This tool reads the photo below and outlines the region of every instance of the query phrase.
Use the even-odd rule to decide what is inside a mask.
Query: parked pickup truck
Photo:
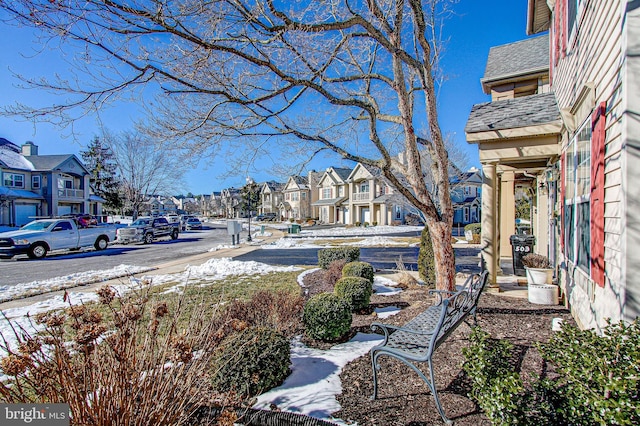
[[[0,258],[9,259],[17,255],[25,254],[32,259],[44,258],[49,251],[58,250],[74,250],[92,246],[97,250],[105,250],[111,241],[115,240],[116,234],[116,228],[111,225],[92,226],[80,229],[74,219],[43,219],[33,221],[14,231],[0,233]]]
[[[163,217],[141,217],[126,227],[117,229],[116,243],[127,244],[131,242],[141,242],[148,244],[159,238],[168,237],[174,240],[178,238],[179,232],[179,223],[171,224]]]

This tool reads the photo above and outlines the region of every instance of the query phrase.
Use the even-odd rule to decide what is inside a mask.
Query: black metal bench
[[[433,394],[438,411],[445,423],[450,425],[454,422],[447,418],[441,405],[437,392],[433,373],[432,356],[437,348],[457,327],[462,322],[471,314],[476,322],[475,312],[479,298],[488,280],[488,274],[485,270],[481,275],[471,275],[464,284],[455,291],[431,290],[430,293],[436,295],[436,303],[401,327],[378,323],[372,323],[372,330],[380,329],[384,334],[384,341],[371,349],[374,388],[372,398],[377,398],[377,373],[380,368],[378,361],[379,356],[385,355],[396,358],[409,366],[424,380]],[[415,365],[419,362],[427,362],[429,378]]]

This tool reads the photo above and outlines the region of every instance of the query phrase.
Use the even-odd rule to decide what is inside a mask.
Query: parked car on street
[[[9,259],[17,255],[25,254],[32,259],[44,258],[50,250],[76,250],[92,246],[97,250],[105,250],[109,243],[116,238],[116,227],[112,225],[89,226],[83,227],[79,226],[75,219],[66,218],[58,219],[44,219],[32,221],[18,230],[0,233],[0,258]]]
[[[202,224],[201,222],[198,218],[192,217],[185,222],[184,229],[189,230],[198,229],[202,229]]]
[[[259,214],[256,218],[257,221],[276,221],[277,219],[277,213],[265,213],[263,214]]]
[[[126,227],[118,229],[116,241],[118,243],[127,244],[131,242],[141,242],[148,244],[160,238],[167,237],[173,240],[177,239],[179,234],[179,223],[170,224],[165,217],[141,217]]]

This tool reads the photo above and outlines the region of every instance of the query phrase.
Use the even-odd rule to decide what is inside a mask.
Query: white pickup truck
[[[97,250],[105,250],[110,242],[114,241],[116,236],[116,227],[112,225],[102,225],[79,228],[75,220],[71,219],[43,219],[33,221],[14,231],[0,233],[0,259],[9,259],[17,255],[25,254],[32,259],[44,258],[49,251],[58,250],[74,250],[92,246]]]

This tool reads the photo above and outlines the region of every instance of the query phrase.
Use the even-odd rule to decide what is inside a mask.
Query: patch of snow
[[[272,243],[263,245],[260,247],[263,249],[289,249],[296,248],[294,249],[303,248],[317,248],[320,246],[307,242],[309,241],[305,239],[289,238],[281,238]]]
[[[406,246],[408,243],[396,241],[390,238],[382,236],[374,236],[372,237],[366,238],[360,241],[340,244],[346,246],[358,246],[362,247],[371,246],[381,247],[398,246]]]
[[[389,296],[397,294],[403,291],[398,287],[396,282],[390,279],[383,277],[378,276],[374,276],[374,281],[373,285],[374,291],[377,295],[385,296]]]
[[[298,271],[303,268],[292,266],[275,266],[253,261],[244,262],[240,261],[235,261],[230,258],[215,258],[209,260],[203,264],[198,266],[187,266],[185,272],[178,274],[162,275],[158,275],[151,277],[144,277],[152,280],[153,285],[157,285],[172,282],[180,282],[175,286],[170,288],[166,292],[180,291],[186,285],[191,281],[198,281],[199,283],[217,281],[233,275],[263,275],[272,272],[287,272]]]
[[[351,236],[374,235],[395,233],[414,232],[418,234],[422,232],[423,226],[400,226],[378,225],[379,226],[361,227],[338,227],[312,230],[314,229],[301,229],[301,235],[306,236],[330,236],[334,235]]]
[[[401,311],[400,307],[394,306],[390,306],[386,307],[380,308],[375,308],[375,312],[378,318],[383,319],[387,318],[391,316],[395,315]]]
[[[208,250],[208,252],[213,252],[224,249],[232,249],[237,248],[240,246],[228,245],[223,245],[221,244],[217,246]]]
[[[48,279],[13,285],[0,285],[0,302],[3,302],[33,295],[75,287],[82,284],[87,284],[100,282],[115,278],[126,276],[148,271],[155,268],[127,265],[123,264],[107,270],[91,270]]]
[[[291,352],[292,371],[282,385],[258,396],[254,408],[268,409],[271,404],[275,404],[282,411],[302,414],[325,420],[347,424],[336,419],[331,418],[331,414],[341,408],[335,396],[343,392],[339,376],[344,366],[353,360],[368,353],[370,349],[382,340],[379,335],[359,333],[348,342],[334,346],[326,351],[307,347],[297,338],[292,341]]]

